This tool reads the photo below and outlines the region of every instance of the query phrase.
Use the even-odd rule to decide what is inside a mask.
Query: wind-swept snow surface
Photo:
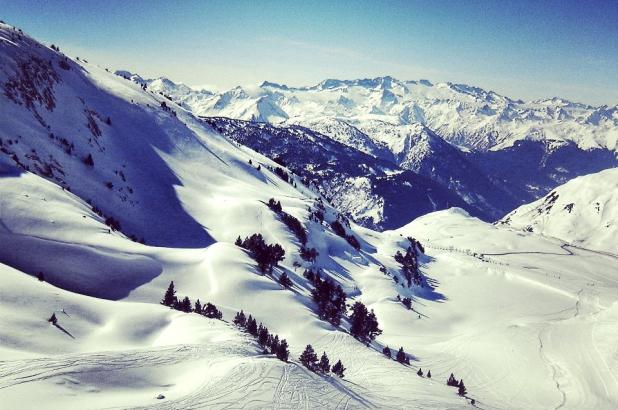
[[[228,140],[180,106],[134,82],[41,45],[8,25],[0,25],[0,110],[0,372],[0,403],[7,408],[93,409],[110,408],[428,408],[449,409],[469,407],[472,398],[480,408],[617,408],[618,260],[612,256],[569,246],[562,242],[486,224],[457,208],[424,216],[399,229],[380,233],[350,223],[330,204],[292,172],[247,147]],[[351,337],[348,317],[335,326],[320,318],[311,294],[314,285],[302,274],[309,267],[343,288],[348,306],[360,301],[374,311],[383,333],[368,345]],[[231,323],[235,313],[242,309],[289,343],[290,360],[284,363],[258,345],[255,338]],[[234,242],[258,232],[268,244],[280,244],[286,257],[270,272],[263,273],[249,253]],[[172,280],[179,296],[214,303],[223,313],[223,321],[173,310],[159,303]],[[420,240],[426,251],[418,253],[423,286],[407,287],[396,253],[410,247],[409,236]],[[345,377],[310,372],[298,360],[307,343],[345,366]],[[287,227],[292,216],[306,233],[306,247],[316,249],[315,261],[301,259],[301,235]],[[409,353],[410,365],[400,364],[381,353],[385,346]],[[466,382],[466,398],[444,384],[451,373]],[[277,283],[283,272],[292,280],[289,289]],[[272,197],[282,206],[279,213],[267,205]],[[411,310],[397,298],[411,298]],[[47,322],[53,312],[57,323]]]

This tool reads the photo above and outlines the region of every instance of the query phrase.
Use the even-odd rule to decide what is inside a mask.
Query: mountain
[[[214,130],[285,165],[301,177],[304,183],[311,186],[330,200],[337,209],[367,227],[383,229],[394,229],[423,214],[453,206],[467,207],[480,216],[482,211],[466,204],[460,197],[439,183],[408,170],[401,169],[395,163],[377,158],[338,142],[324,135],[302,126],[253,122],[215,117],[203,117],[204,122],[212,126]]]
[[[230,401],[247,407],[371,407],[404,406],[416,400],[440,409],[464,406],[467,400],[454,394],[452,388],[417,377],[416,369],[385,358],[381,351],[386,343],[405,345],[412,359],[412,345],[399,339],[397,316],[411,323],[416,317],[394,298],[394,294],[431,300],[433,287],[404,286],[404,277],[393,257],[397,250],[405,251],[411,242],[397,235],[387,236],[355,226],[289,170],[247,147],[233,142],[157,91],[146,91],[141,85],[82,60],[71,59],[56,48],[45,47],[13,27],[0,24],[0,136],[0,341],[0,400],[8,407],[19,407],[26,396],[33,407],[76,408],[136,407],[205,408],[229,406]],[[370,309],[392,305],[396,314],[382,313],[378,323],[383,331],[378,341],[361,342],[350,335],[350,313],[344,313],[340,323],[328,323],[311,293],[317,281],[302,273],[311,268],[328,286],[346,293],[347,305],[362,302]],[[255,337],[230,323],[236,313],[242,310],[289,344],[290,360],[281,361],[261,347]],[[159,303],[172,280],[180,301],[184,296],[215,304],[225,321],[172,309]],[[307,343],[345,365],[345,378],[318,374],[303,367],[298,360]],[[258,234],[269,247],[261,248],[258,239],[239,247],[236,240]],[[288,289],[279,283],[284,274],[288,277]],[[268,205],[275,198],[280,210]],[[262,265],[265,254],[272,265]],[[306,245],[309,256],[300,256]],[[438,369],[435,377],[446,377]]]
[[[596,173],[576,178],[556,188],[546,196],[532,203],[519,207],[497,223],[526,231],[559,238],[573,244],[594,249],[618,254],[618,245],[616,241],[618,232],[618,168],[613,168]]]
[[[203,120],[157,91],[46,46],[13,27],[0,22],[0,360],[0,401],[6,408],[87,409],[116,408],[428,408],[445,409],[468,408],[472,402],[483,407],[541,409],[562,407],[612,409],[618,405],[616,333],[618,319],[617,260],[611,255],[574,247],[559,240],[488,224],[457,208],[426,214],[397,229],[379,232],[356,225],[329,203],[315,184],[305,185],[300,175],[224,134],[229,127],[240,138],[278,138],[278,127],[261,124]],[[329,149],[351,161],[367,154],[336,142],[315,131],[283,125],[285,133],[296,132],[299,156],[314,148],[318,167]],[[320,357],[325,351],[333,364],[341,360],[346,369],[343,378],[305,366],[300,359],[309,343]],[[222,316],[182,311],[182,304],[161,305],[173,280],[176,300],[214,304]],[[271,349],[275,334],[289,344],[289,358],[281,360],[263,345],[266,328]],[[240,310],[260,324],[261,339],[251,329],[233,324]],[[468,390],[464,397],[445,383],[452,373]],[[374,340],[361,340],[374,322],[379,324]],[[409,364],[394,360],[399,349]],[[264,147],[275,152],[278,142]],[[302,144],[313,137],[319,144]],[[374,159],[376,174],[382,163]]]
[[[446,83],[434,84],[428,81],[400,81],[390,77],[345,81],[327,80],[315,86],[295,88],[264,81],[259,87],[237,87],[224,93],[202,96],[169,90],[170,96],[201,116],[220,116],[255,122],[270,122],[280,127],[301,125],[357,150],[428,178],[457,194],[466,210],[488,221],[497,220],[514,208],[539,198],[555,187],[574,177],[618,166],[615,143],[618,132],[616,107],[590,107],[555,98],[548,100],[525,103],[474,87]],[[381,222],[374,219],[374,226],[381,227]]]
[[[582,149],[605,149],[615,152],[618,135],[618,106],[595,107],[558,98],[524,102],[468,85],[448,83],[432,83],[426,80],[414,81],[401,81],[388,76],[371,79],[345,81],[337,80],[326,80],[314,86],[297,88],[266,82],[259,86],[241,87],[214,95],[204,95],[202,99],[192,101],[190,108],[197,114],[203,116],[220,116],[257,121],[279,122],[288,120],[301,121],[313,121],[326,118],[342,119],[355,126],[370,120],[377,120],[394,125],[405,125],[419,123],[429,128],[452,144],[472,149],[482,150],[499,149],[510,146],[520,140],[551,140],[573,142]],[[181,94],[178,100],[187,101]]]

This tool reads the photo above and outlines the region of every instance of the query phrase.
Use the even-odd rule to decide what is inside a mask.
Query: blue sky
[[[618,1],[407,1],[169,1],[38,1],[0,0],[0,18],[23,29],[42,42],[58,44],[64,51],[112,69],[126,68],[148,77],[163,76],[192,85],[209,84],[224,88],[267,80],[293,85],[310,85],[327,78],[349,79],[389,75],[403,79],[427,78],[434,81],[460,82],[480,86],[516,98],[526,99],[559,96],[591,104],[618,104]]]

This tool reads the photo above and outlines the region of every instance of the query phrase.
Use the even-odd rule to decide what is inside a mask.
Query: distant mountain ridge
[[[373,162],[370,156],[389,163],[391,169],[399,169],[398,174],[406,170],[432,180],[454,194],[456,200],[423,195],[428,203],[416,202],[417,212],[405,212],[406,217],[419,216],[427,210],[439,210],[447,203],[457,203],[471,213],[487,221],[495,221],[513,209],[538,198],[571,178],[617,166],[618,107],[594,107],[557,98],[527,102],[512,99],[477,87],[448,83],[433,83],[427,80],[403,81],[388,76],[369,79],[347,80],[328,79],[310,87],[293,87],[266,81],[259,86],[237,87],[222,92],[198,91],[163,78],[145,81],[149,89],[167,96],[201,117],[228,118],[235,120],[276,125],[277,137],[289,140],[278,144],[277,155],[288,160],[297,155],[286,149],[297,137],[295,127],[302,126],[367,155],[363,161]],[[403,202],[408,196],[385,198],[380,195],[365,203],[373,203],[376,208],[368,209],[355,203],[347,190],[341,190],[341,184],[334,184],[339,190],[325,193],[349,215],[374,228],[395,228],[394,223],[406,223],[405,218],[392,218],[387,223],[384,211],[391,205],[388,201]],[[245,139],[247,124],[238,123],[231,137],[257,149],[261,148]],[[298,169],[306,169],[311,161],[306,154],[294,159]],[[353,185],[375,193],[377,188],[357,182]],[[337,166],[329,165],[334,176],[344,160],[340,158]],[[298,160],[307,162],[301,167]],[[398,210],[401,205],[391,204]]]
[[[403,81],[387,76],[370,79],[344,80],[329,79],[308,87],[291,87],[267,81],[258,86],[238,87],[220,93],[196,92],[177,97],[197,114],[204,116],[223,116],[246,120],[276,123],[289,120],[296,122],[324,118],[342,119],[354,125],[370,120],[379,120],[393,125],[424,124],[452,144],[480,150],[500,149],[522,139],[568,141],[574,142],[583,149],[601,148],[615,151],[618,137],[618,105],[595,107],[555,97],[527,102],[512,99],[478,87],[451,83],[433,83],[427,80]],[[158,89],[161,79],[151,80],[151,85]],[[199,94],[201,98],[192,98]]]

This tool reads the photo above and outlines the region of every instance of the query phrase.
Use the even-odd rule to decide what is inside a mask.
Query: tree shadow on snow
[[[56,323],[54,326],[73,339],[75,339],[75,337],[73,335],[60,325]]]

